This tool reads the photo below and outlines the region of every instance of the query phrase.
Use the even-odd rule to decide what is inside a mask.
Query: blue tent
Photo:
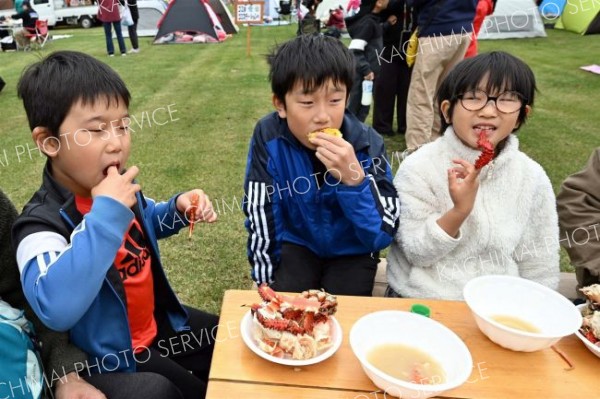
[[[567,2],[567,0],[544,0],[539,7],[540,14],[545,18],[550,19],[556,19],[561,16]]]

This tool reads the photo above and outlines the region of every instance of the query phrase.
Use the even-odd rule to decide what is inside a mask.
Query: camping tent
[[[139,17],[136,31],[138,36],[146,36],[154,37],[158,31],[158,24],[164,13],[167,7],[163,1],[157,2],[151,1],[153,2],[137,1]],[[122,33],[124,37],[128,37],[128,29],[123,26],[122,29]],[[113,37],[117,37],[114,34]]]
[[[158,31],[155,37],[154,43],[171,43],[198,42],[202,43],[223,40],[226,36],[225,32],[214,12],[210,6],[202,0],[171,0],[163,16],[158,24]]]
[[[224,29],[227,34],[235,34],[239,32],[239,28],[234,24],[234,19],[229,10],[224,4],[222,0],[209,0],[210,5],[218,17]]]
[[[559,18],[563,11],[567,0],[543,0],[539,7],[540,14],[545,18],[552,20]]]
[[[560,18],[554,27],[558,29],[563,29],[584,35],[587,34],[600,33],[600,2],[596,0],[584,2],[584,1],[577,2],[567,1]]]
[[[496,8],[493,15],[487,17],[484,21],[478,36],[478,40],[491,39],[517,38],[534,37],[545,37],[546,35],[543,23],[538,8],[533,0],[498,0]]]

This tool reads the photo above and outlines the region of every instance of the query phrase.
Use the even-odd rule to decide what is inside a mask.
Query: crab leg
[[[195,216],[197,209],[199,205],[199,194],[194,192],[191,196],[191,202],[190,206],[187,211],[187,215],[189,222],[190,220],[188,238],[191,239],[194,228],[195,220]]]

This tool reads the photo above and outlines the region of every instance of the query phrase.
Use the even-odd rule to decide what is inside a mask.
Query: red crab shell
[[[475,163],[475,169],[481,169],[493,160],[494,156],[494,149],[492,144],[487,139],[486,133],[482,131],[479,136],[477,143],[478,146],[482,151],[481,155],[478,158]]]

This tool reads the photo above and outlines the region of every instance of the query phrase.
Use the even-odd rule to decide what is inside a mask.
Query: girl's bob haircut
[[[518,120],[516,131],[524,124],[527,117],[526,106],[533,107],[536,88],[535,77],[530,67],[521,60],[514,56],[505,52],[492,52],[480,54],[472,58],[465,59],[455,66],[442,82],[437,92],[436,98],[438,109],[441,109],[441,103],[446,100],[450,101],[450,106],[447,113],[451,115],[462,94],[479,89],[483,90],[490,95],[495,95],[508,91],[516,92],[523,100],[523,105],[519,111]],[[442,125],[440,134],[444,133],[449,124],[442,118]]]

